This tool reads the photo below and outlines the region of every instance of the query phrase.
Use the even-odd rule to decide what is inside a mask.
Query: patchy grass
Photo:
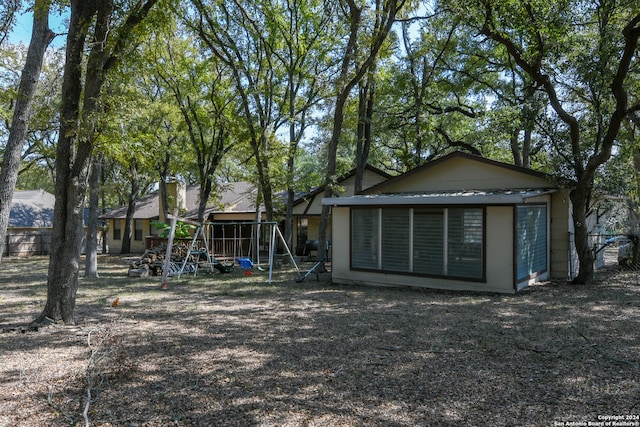
[[[636,273],[611,269],[599,272],[597,284],[582,287],[552,282],[531,287],[516,296],[405,289],[388,289],[332,285],[326,273],[297,284],[295,271],[279,270],[268,285],[266,271],[245,277],[240,269],[232,273],[170,279],[168,289],[161,289],[159,276],[142,279],[126,277],[127,261],[116,257],[104,257],[99,260],[100,279],[82,279],[77,298],[77,326],[57,325],[26,333],[23,327],[36,317],[45,305],[47,258],[5,259],[0,267],[0,341],[0,426],[63,426],[83,423],[83,410],[92,426],[207,426],[211,425],[312,426],[479,426],[547,426],[562,422],[596,422],[599,415],[631,415],[640,413],[640,284]],[[88,382],[93,384],[90,405],[85,400]]]

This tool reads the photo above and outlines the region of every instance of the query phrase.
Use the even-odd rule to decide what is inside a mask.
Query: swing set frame
[[[192,272],[196,274],[197,268],[192,271],[188,265],[190,255],[197,253],[197,257],[201,254],[206,254],[206,264],[213,274],[216,261],[213,240],[210,247],[205,227],[218,225],[239,227],[251,225],[252,229],[251,238],[255,237],[255,250],[257,255],[256,264],[260,265],[260,245],[261,227],[269,227],[268,258],[269,271],[268,284],[272,282],[274,260],[276,247],[276,237],[281,242],[296,271],[300,274],[300,270],[291,251],[278,227],[276,222],[268,221],[238,222],[209,222],[199,223],[187,218],[179,217],[175,211],[173,215],[166,215],[170,222],[170,229],[162,274],[162,289],[167,288],[169,273],[171,266],[171,256],[176,225],[180,221],[195,226],[196,230],[189,246],[187,255],[182,262],[180,267],[176,274],[179,278],[184,273]],[[234,263],[237,259],[236,245],[241,237],[237,235],[234,227]],[[197,247],[197,242],[200,235],[204,243],[204,251]],[[223,233],[223,251],[226,238]],[[212,239],[216,238],[212,234]]]

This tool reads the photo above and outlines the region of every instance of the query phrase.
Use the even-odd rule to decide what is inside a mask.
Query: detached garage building
[[[55,196],[39,188],[39,190],[16,190],[13,194],[9,216],[6,240],[0,245],[0,249],[4,255],[13,256],[47,255],[50,251],[53,221],[53,214],[55,202]]]
[[[368,189],[361,195],[324,199],[322,203],[332,205],[332,280],[336,283],[352,284],[357,283],[386,286],[413,286],[444,289],[515,293],[534,282],[551,278],[567,278],[569,274],[570,248],[569,240],[570,222],[569,190],[561,186],[549,175],[476,156],[457,152],[434,161]]]

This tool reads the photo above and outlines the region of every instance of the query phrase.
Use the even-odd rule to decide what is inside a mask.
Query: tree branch
[[[445,140],[449,147],[460,147],[473,154],[484,157],[479,149],[475,148],[474,146],[470,144],[460,140],[456,141],[452,140],[450,136],[446,133],[442,127],[438,127],[436,130]]]
[[[562,121],[569,127],[571,144],[573,156],[577,159],[576,166],[576,174],[579,179],[584,173],[584,165],[582,159],[580,128],[578,120],[564,109],[549,75],[542,73],[540,62],[539,58],[534,65],[525,59],[521,50],[508,38],[498,32],[493,24],[493,15],[490,4],[487,3],[485,11],[485,21],[480,31],[481,34],[505,47],[507,51],[513,58],[518,66],[524,70],[547,94],[551,105]],[[538,49],[543,50],[542,44]],[[540,39],[539,43],[543,43]]]

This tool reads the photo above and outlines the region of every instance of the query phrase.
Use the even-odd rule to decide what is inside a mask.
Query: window
[[[546,206],[518,206],[516,210],[516,236],[517,240],[516,249],[517,276],[518,280],[528,279],[537,273],[543,272],[547,270],[547,211]]]
[[[143,220],[140,220],[134,219],[134,240],[139,241],[143,240]]]
[[[352,264],[354,268],[365,269],[380,269],[379,262],[379,232],[380,214],[379,209],[354,209],[352,219]]]
[[[304,217],[299,217],[297,221],[297,244],[300,245],[305,245],[307,240],[308,240],[308,218]]]
[[[409,218],[410,210],[405,208],[386,208],[381,210],[382,214],[382,233],[381,237],[382,245],[381,250],[382,260],[382,269],[392,271],[398,271],[402,272],[409,271],[409,265],[410,261],[409,256]]]
[[[482,237],[483,211],[480,209],[448,209],[448,246],[447,257],[448,261],[447,270],[447,274],[459,277],[472,278],[478,278],[482,277]]]
[[[114,219],[113,224],[114,222],[114,226],[113,235],[114,240],[121,240],[121,221],[118,219]]]
[[[415,209],[413,217],[413,272],[431,275],[444,275],[444,214],[443,209]]]
[[[352,208],[352,233],[351,258],[352,268],[448,277],[466,278],[478,280],[483,278],[484,271],[483,254],[484,230],[484,208],[427,208],[395,207],[391,208]]]

